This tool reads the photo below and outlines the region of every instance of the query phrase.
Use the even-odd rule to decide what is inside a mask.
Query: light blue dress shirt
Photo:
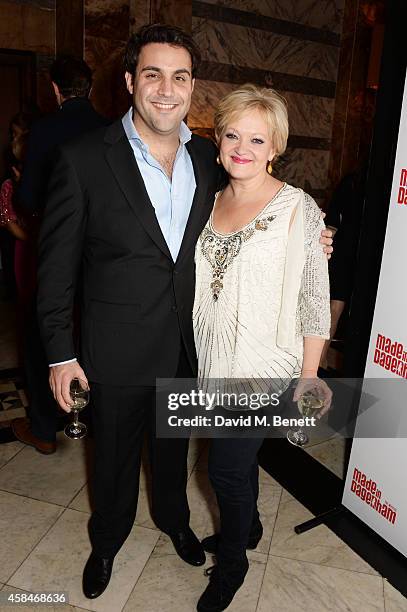
[[[196,187],[196,183],[191,159],[185,145],[191,139],[192,133],[184,122],[181,123],[179,136],[180,144],[176,154],[171,181],[160,164],[149,152],[149,147],[143,142],[134,125],[132,117],[134,109],[130,108],[122,119],[124,130],[131,146],[148,194],[155,211],[156,217],[173,259],[175,263],[178,255],[190,212]]]

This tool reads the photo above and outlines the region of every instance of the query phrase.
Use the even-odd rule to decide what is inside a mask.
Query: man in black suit
[[[156,525],[170,536],[180,557],[194,566],[205,562],[204,550],[189,526],[189,509],[186,493],[188,440],[155,438],[155,378],[192,378],[197,374],[192,322],[194,291],[194,247],[209,216],[220,180],[215,148],[210,141],[192,134],[182,121],[190,106],[199,53],[191,37],[178,28],[161,25],[145,26],[128,41],[125,58],[127,87],[133,98],[133,108],[120,120],[61,148],[52,177],[40,244],[39,311],[43,338],[50,364],[64,363],[50,367],[50,383],[55,397],[63,409],[70,410],[69,383],[75,377],[88,380],[91,388],[95,444],[94,509],[90,522],[92,552],[84,570],[83,586],[86,597],[98,597],[108,585],[114,557],[131,530],[136,514],[143,429],[148,428],[152,471],[152,510]],[[81,365],[76,361],[72,335],[72,301],[80,270],[82,283]]]
[[[48,200],[41,231],[38,306],[40,324],[49,364],[59,364],[50,368],[50,380],[54,395],[63,409],[70,410],[69,383],[76,376],[90,381],[95,446],[94,509],[90,522],[92,552],[84,571],[84,594],[91,599],[100,595],[109,582],[113,559],[131,530],[136,513],[143,432],[148,427],[152,473],[152,510],[156,525],[170,536],[180,557],[195,566],[205,563],[203,548],[189,527],[189,509],[186,493],[188,440],[155,438],[155,380],[161,377],[193,378],[197,370],[191,317],[194,295],[194,247],[211,209],[218,182],[215,147],[209,140],[192,135],[182,120],[189,110],[199,52],[191,38],[176,27],[149,26],[130,39],[126,52],[126,83],[134,104],[125,117],[105,129],[96,130],[60,148],[50,182]],[[72,301],[81,274],[82,313],[80,362],[71,360],[76,356],[72,335]]]
[[[56,148],[69,140],[96,128],[108,125],[108,120],[96,112],[89,99],[92,83],[92,71],[85,61],[71,56],[61,56],[54,61],[50,68],[50,76],[51,82],[59,108],[56,112],[46,115],[33,124],[30,132],[19,195],[22,206],[27,213],[42,213],[45,206],[48,180],[53,166]]]
[[[19,195],[22,207],[29,214],[35,214],[41,217],[45,206],[47,186],[54,160],[56,148],[70,139],[91,130],[108,124],[108,121],[97,113],[88,99],[92,83],[92,71],[83,60],[68,56],[56,59],[50,69],[50,78],[60,110],[38,120],[31,128]],[[17,440],[34,447],[43,454],[53,454],[56,449],[56,436],[57,414],[55,401],[50,391],[48,380],[48,363],[42,345],[37,320],[36,307],[33,303],[33,313],[25,332],[24,361],[29,402],[29,418],[13,419],[12,428]]]

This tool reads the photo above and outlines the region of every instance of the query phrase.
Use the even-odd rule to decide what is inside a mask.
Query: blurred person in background
[[[33,124],[28,143],[26,161],[20,187],[20,198],[23,208],[28,212],[42,212],[45,205],[48,181],[54,162],[56,147],[82,134],[97,128],[108,125],[109,121],[97,113],[89,99],[92,85],[92,71],[85,61],[71,56],[61,56],[54,61],[50,68],[50,78],[59,108],[56,112],[48,115]]]
[[[4,185],[2,196],[2,203],[3,215],[0,224],[0,241],[1,263],[3,279],[6,291],[6,299],[13,299],[16,295],[16,283],[14,266],[15,250],[15,243],[16,239],[11,224],[8,228],[7,214],[5,212],[9,198],[14,199],[18,188],[19,176],[18,179],[13,169],[17,167],[20,163],[16,158],[12,150],[13,144],[22,138],[26,139],[30,127],[34,119],[39,117],[38,109],[27,110],[27,111],[17,113],[11,120],[9,128],[9,142],[4,152],[4,157],[5,175],[1,178]],[[20,216],[22,211],[20,206]]]
[[[40,222],[45,205],[48,181],[52,171],[56,147],[81,134],[107,125],[109,122],[95,111],[89,99],[92,85],[92,71],[83,60],[70,56],[56,58],[50,69],[51,82],[59,108],[56,112],[42,118],[33,124],[28,141],[26,158],[19,191],[19,198],[23,212],[28,215],[36,214]],[[33,299],[24,349],[25,367],[29,400],[29,418],[14,419],[12,423],[13,432],[17,439],[44,454],[53,454],[56,449],[57,407],[49,387],[48,378],[48,364],[42,344],[38,327],[35,299]]]
[[[342,315],[349,308],[354,287],[358,248],[368,167],[368,160],[364,159],[355,171],[344,176],[335,189],[331,199],[325,221],[327,228],[331,230],[335,239],[335,249],[329,262],[330,298],[331,325],[330,332],[330,339],[326,341],[321,357],[320,366],[324,371],[328,370],[328,351],[332,340],[335,336]]]
[[[22,112],[14,116],[11,122],[10,129],[11,139],[9,153],[7,157],[8,165],[8,178],[3,182],[0,192],[0,226],[6,228],[15,239],[14,256],[14,276],[17,289],[19,322],[18,331],[21,339],[24,335],[24,328],[27,316],[35,291],[36,264],[34,243],[35,237],[35,219],[32,214],[28,214],[22,209],[18,194],[18,186],[20,182],[27,145],[27,141],[31,124],[33,120],[33,114]]]

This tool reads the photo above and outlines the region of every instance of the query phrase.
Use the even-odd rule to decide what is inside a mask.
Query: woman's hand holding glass
[[[299,379],[294,393],[293,400],[298,403],[299,411],[304,418],[316,418],[320,419],[330,408],[332,400],[332,391],[324,380],[314,377],[308,377],[304,376]],[[309,443],[309,437],[304,429],[300,427],[297,429],[290,428],[287,432],[287,437],[288,441],[297,446],[304,446]]]
[[[317,418],[321,418],[330,408],[332,400],[332,391],[324,380],[317,377],[302,377],[298,379],[293,398],[293,402],[300,402],[303,396],[312,395],[321,402],[321,407],[315,415]]]

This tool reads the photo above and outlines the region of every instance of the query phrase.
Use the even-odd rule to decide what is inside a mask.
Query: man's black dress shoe
[[[246,549],[255,550],[262,537],[263,533],[263,526],[259,520],[251,530]],[[215,534],[207,537],[202,540],[202,545],[205,551],[216,555],[218,549],[220,538],[220,534]]]
[[[169,536],[172,541],[176,551],[182,560],[191,565],[196,566],[200,566],[204,564],[206,559],[203,547],[192,530],[188,527],[187,529],[176,533],[170,533]]]
[[[112,571],[113,562],[113,558],[105,558],[99,557],[92,552],[85,566],[83,574],[83,592],[86,597],[90,599],[94,599],[100,596],[105,590],[109,583]]]

